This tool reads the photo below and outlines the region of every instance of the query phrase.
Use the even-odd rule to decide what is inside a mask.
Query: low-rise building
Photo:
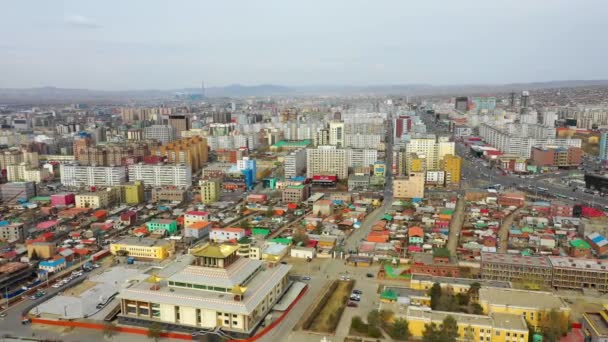
[[[394,198],[399,199],[425,198],[424,197],[425,174],[422,172],[413,172],[406,176],[396,177],[393,181],[393,190]]]
[[[333,214],[333,205],[332,201],[328,200],[317,200],[313,205],[313,214],[317,216],[328,216]]]
[[[154,219],[146,223],[146,226],[149,232],[154,233],[152,232],[157,232],[164,231],[168,234],[175,234],[177,231],[177,223],[175,220],[163,219]]]
[[[415,253],[412,257],[412,263],[410,267],[410,272],[413,273],[423,274],[435,276],[460,277],[460,269],[456,261],[449,254],[446,250],[441,249],[436,251],[432,254],[426,253]]]
[[[79,208],[94,208],[92,209],[107,207],[110,203],[110,194],[106,191],[100,191],[96,192],[90,192],[79,194],[75,196],[76,207]]]
[[[50,260],[41,261],[38,265],[39,269],[49,273],[56,273],[66,268],[67,267],[67,263],[64,257],[58,257]]]
[[[197,222],[207,221],[209,217],[209,212],[201,211],[187,211],[184,215],[184,227],[188,227]]]
[[[310,186],[307,184],[302,184],[298,185],[290,185],[282,190],[282,203],[301,203],[305,201],[310,195]]]
[[[153,261],[161,261],[168,257],[171,248],[171,244],[168,240],[148,238],[127,237],[110,245],[110,252],[114,255],[119,255],[123,253],[138,260]]]
[[[582,328],[585,335],[590,338],[586,341],[593,342],[603,342],[608,341],[608,304],[603,304],[602,310],[595,312],[587,312],[583,314],[582,323]]]
[[[219,243],[232,240],[237,241],[242,238],[245,237],[246,233],[245,229],[239,228],[235,228],[229,227],[231,228],[215,228],[211,229],[209,239],[214,242],[218,242]]]
[[[199,239],[209,235],[210,230],[212,226],[212,223],[207,221],[199,221],[189,225],[184,228],[184,237],[191,237],[197,239]]]
[[[182,202],[186,200],[186,189],[182,187],[170,186],[165,187],[156,187],[152,189],[151,194],[151,198],[153,202],[165,201],[176,202]]]
[[[552,265],[546,256],[522,256],[518,254],[496,253],[481,253],[481,278],[487,280],[496,280],[523,283],[530,286],[550,286],[552,277]]]
[[[24,224],[15,222],[11,223],[7,221],[0,221],[0,240],[7,241],[11,241],[20,242],[24,240],[27,236],[27,230]]]

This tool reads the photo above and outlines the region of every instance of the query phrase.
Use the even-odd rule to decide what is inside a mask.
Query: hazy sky
[[[608,0],[440,0],[396,1],[368,0],[241,0],[170,0],[39,1],[19,0],[4,2],[0,14],[0,87],[27,87],[50,86],[108,90],[195,87],[204,79],[207,86],[220,86],[234,83],[249,84],[269,83],[291,85],[348,84],[354,85],[428,83],[436,84],[499,83],[578,79],[608,79]]]

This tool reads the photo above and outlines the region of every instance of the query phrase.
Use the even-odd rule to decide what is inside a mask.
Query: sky
[[[112,90],[198,88],[203,80],[208,87],[233,84],[330,85],[434,84],[438,85],[529,82],[560,80],[608,79],[608,1],[602,0],[393,0],[309,0],[301,1],[279,0],[166,0],[47,1],[19,0],[4,3],[0,12],[0,88],[23,88],[47,86]]]

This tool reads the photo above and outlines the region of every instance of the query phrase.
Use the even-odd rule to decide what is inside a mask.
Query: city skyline
[[[2,40],[0,52],[0,88],[27,88],[48,86],[102,90],[169,89],[200,86],[202,78],[208,88],[233,84],[330,85],[427,84],[442,85],[465,84],[492,84],[581,79],[608,79],[608,72],[601,65],[607,52],[601,43],[605,38],[597,33],[607,29],[601,18],[608,5],[597,0],[575,4],[564,1],[526,3],[521,1],[499,4],[480,1],[465,1],[454,5],[436,1],[423,3],[384,1],[380,3],[346,2],[291,4],[269,2],[255,6],[245,2],[225,3],[184,2],[168,6],[163,2],[122,4],[116,6],[65,1],[60,5],[32,1],[12,5],[0,24]]]

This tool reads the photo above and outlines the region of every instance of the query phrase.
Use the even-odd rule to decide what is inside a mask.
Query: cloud
[[[69,26],[80,28],[98,28],[102,26],[98,24],[95,21],[90,18],[81,15],[75,14],[73,15],[67,15],[64,19],[64,23]]]

